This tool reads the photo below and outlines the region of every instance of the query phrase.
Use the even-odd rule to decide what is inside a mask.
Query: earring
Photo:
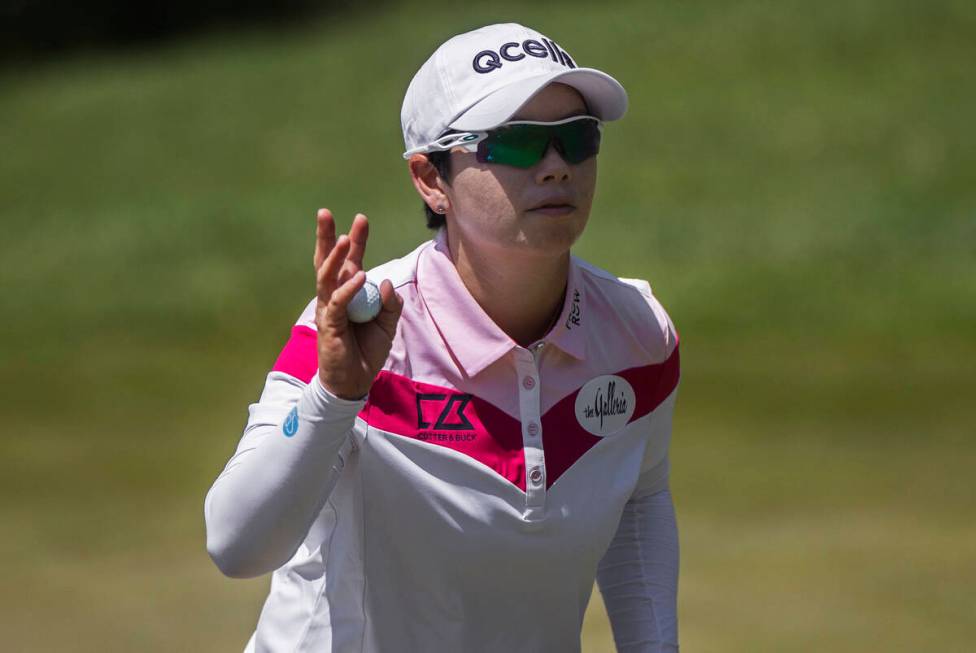
[[[446,212],[446,208],[442,205],[438,205],[435,210],[437,213],[442,214]]]

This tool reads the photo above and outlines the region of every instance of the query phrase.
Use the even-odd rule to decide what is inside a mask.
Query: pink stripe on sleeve
[[[318,369],[317,334],[315,330],[305,326],[296,325],[292,328],[291,336],[278,357],[272,369],[276,371],[288,374],[306,383],[310,382]]]

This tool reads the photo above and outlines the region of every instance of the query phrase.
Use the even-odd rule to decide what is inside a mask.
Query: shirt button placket
[[[529,521],[541,520],[546,497],[545,478],[545,464],[543,446],[541,421],[539,373],[537,359],[540,350],[537,345],[532,351],[521,349],[517,351],[516,360],[520,411],[526,474],[526,506],[525,519]]]

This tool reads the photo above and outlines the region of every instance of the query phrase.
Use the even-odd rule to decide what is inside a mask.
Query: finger
[[[350,244],[347,236],[342,235],[337,240],[335,245],[317,272],[317,292],[319,300],[325,303],[330,301],[331,296],[339,285],[338,273],[346,259]]]
[[[402,312],[403,304],[403,299],[395,291],[392,284],[389,280],[384,280],[379,286],[382,305],[381,311],[377,316],[375,320],[378,326],[392,339],[395,335],[398,321]]]
[[[345,269],[349,270],[350,274],[362,269],[362,265],[368,237],[368,219],[364,214],[358,213],[355,217],[350,228],[349,235],[351,245]]]
[[[342,327],[348,322],[347,309],[348,305],[358,291],[365,283],[366,277],[365,272],[359,271],[344,283],[337,287],[331,296],[326,314],[326,324],[332,327]]]
[[[395,291],[391,282],[387,278],[380,283],[379,288],[382,305],[382,310],[390,312],[398,312],[402,306],[402,300]]]
[[[332,250],[336,242],[334,217],[331,212],[325,208],[320,208],[317,213],[316,242],[313,262],[316,272],[320,269],[324,260]]]

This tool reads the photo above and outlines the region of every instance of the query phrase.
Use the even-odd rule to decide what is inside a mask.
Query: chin
[[[567,252],[575,243],[581,235],[585,226],[585,220],[581,221],[568,216],[560,221],[548,219],[542,224],[536,221],[530,221],[520,232],[518,242],[519,246],[525,249],[530,249],[546,255],[557,255]]]

